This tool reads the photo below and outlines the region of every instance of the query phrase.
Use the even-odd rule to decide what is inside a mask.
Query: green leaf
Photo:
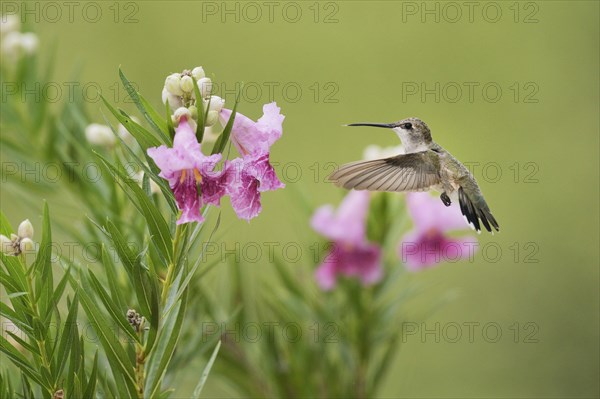
[[[150,107],[150,111],[147,107],[149,103],[143,99],[126,77],[119,67],[119,76],[128,94],[139,110],[151,126],[159,135],[163,139],[163,143],[171,145],[173,141],[166,135],[166,131],[161,130],[159,126],[162,122],[157,112]]]
[[[77,324],[77,317],[79,305],[79,301],[77,291],[70,305],[66,321],[65,322],[58,346],[58,351],[56,354],[56,358],[58,362],[58,366],[55,371],[54,380],[56,382],[67,362],[69,353],[70,353],[72,347],[79,344],[79,340]]]
[[[117,182],[123,188],[127,187],[129,191],[125,190],[127,195],[132,199],[137,200],[136,204],[140,212],[145,219],[150,233],[153,238],[152,242],[156,245],[159,251],[164,258],[167,264],[171,261],[173,257],[171,239],[169,227],[162,215],[160,211],[137,183],[115,167],[99,154],[96,154],[107,167]]]
[[[197,83],[196,79],[192,78],[193,83],[194,87],[195,103],[197,110],[197,121],[196,136],[199,143],[202,143],[205,127],[205,117],[203,99]]]
[[[155,397],[160,390],[160,386],[168,365],[172,357],[179,339],[187,305],[187,291],[180,302],[176,304],[171,312],[165,317],[162,328],[159,334],[155,348],[148,362],[147,371],[147,377],[144,395],[146,397]],[[177,281],[173,286],[177,287]]]
[[[199,382],[193,392],[192,397],[194,399],[199,399],[203,388],[206,382],[208,376],[215,360],[221,345],[221,341],[219,340],[208,362],[203,371]]]
[[[236,96],[236,101],[229,119],[222,133],[217,140],[212,150],[212,154],[222,153],[229,139],[233,126],[236,114],[237,107],[239,102],[239,92],[237,98]]]
[[[129,277],[130,283],[133,285],[140,308],[140,312],[147,317],[153,318],[158,316],[151,314],[150,306],[151,294],[146,290],[150,289],[145,285],[146,280],[144,275],[145,271],[142,271],[141,260],[140,256],[132,252],[128,245],[124,237],[118,230],[114,224],[108,218],[105,227],[110,236],[114,247]]]
[[[167,124],[167,128],[169,135],[173,140],[175,135],[175,130],[173,125],[172,116],[173,113],[171,109],[168,100],[165,103],[166,112],[167,116],[166,122]]]
[[[51,268],[51,256],[52,242],[49,215],[48,205],[46,201],[44,204],[43,218],[42,229],[42,240],[40,244],[40,248],[33,266],[34,271],[46,268]]]
[[[35,382],[50,391],[49,385],[44,382],[37,371],[29,364],[28,360],[1,335],[0,336],[0,351],[6,354],[9,359],[20,369],[22,373]]]
[[[130,118],[127,114],[122,111],[118,111],[102,96],[100,96],[106,106],[113,115],[132,135],[136,140],[144,152],[150,147],[156,147],[161,144],[159,140],[147,130]]]
[[[97,378],[98,362],[98,350],[95,353],[92,370],[86,387],[84,393],[82,397],[85,398],[94,398],[95,396]]]
[[[109,313],[112,318],[131,339],[136,342],[141,344],[139,337],[135,332],[132,327],[126,319],[126,315],[125,311],[122,311],[112,302],[110,297],[93,273],[89,270],[89,274],[91,285]]]
[[[84,290],[80,290],[81,303],[101,342],[115,378],[119,375],[124,376],[125,385],[131,396],[135,397],[137,394],[135,385],[134,366],[124,350],[114,332],[111,328],[108,321],[105,317],[98,309],[96,304]]]

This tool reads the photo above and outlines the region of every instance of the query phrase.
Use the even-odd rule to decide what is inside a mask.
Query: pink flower
[[[321,264],[316,271],[315,275],[317,282],[322,289],[329,290],[335,286],[338,274],[350,277],[358,277],[365,286],[378,282],[383,276],[381,261],[381,250],[379,246],[368,242],[366,236],[366,220],[369,207],[369,193],[365,191],[350,191],[336,212],[331,205],[327,205],[317,209],[311,221],[312,229],[333,241],[332,247]]]
[[[277,177],[273,168],[269,161],[270,146],[282,136],[282,123],[285,117],[280,114],[280,108],[274,103],[263,105],[263,116],[256,122],[241,114],[236,113],[231,135],[231,140],[242,156],[227,163],[226,169],[228,170],[227,191],[231,198],[231,204],[239,218],[249,220],[257,216],[261,211],[261,192],[276,190],[285,186]],[[220,115],[223,121],[228,120],[232,111],[224,108]]]
[[[231,134],[231,140],[242,156],[260,153],[269,153],[271,145],[282,136],[282,124],[285,116],[280,113],[280,109],[275,102],[263,105],[263,116],[255,122],[242,114],[236,112],[233,128]],[[220,115],[221,121],[225,124],[231,115],[232,111],[228,109],[222,109]]]
[[[242,158],[237,158],[227,164],[228,174],[227,192],[231,198],[231,203],[234,210],[239,218],[249,220],[257,216],[261,211],[261,192],[279,189],[284,187],[283,183],[279,181],[272,166],[269,164],[269,153],[259,154],[255,155],[249,155]]]
[[[475,238],[470,236],[459,238],[450,237],[447,232],[465,229],[465,222],[456,203],[447,208],[438,198],[423,192],[416,192],[406,194],[407,207],[413,221],[414,228],[404,236],[398,249],[399,254],[409,270],[416,271],[446,261],[452,262],[467,258],[473,255],[477,242]]]
[[[159,176],[168,180],[175,197],[178,207],[182,213],[176,224],[181,224],[195,221],[199,223],[205,221],[200,212],[203,206],[207,204],[219,205],[220,199],[226,193],[227,171],[218,172],[213,170],[215,166],[221,159],[221,154],[206,156],[202,153],[200,147],[193,130],[185,117],[182,117],[176,130],[173,148],[169,148],[163,145],[159,147],[149,148],[147,152],[161,170]]]

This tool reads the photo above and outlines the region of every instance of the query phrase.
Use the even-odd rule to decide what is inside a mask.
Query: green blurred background
[[[112,101],[133,112],[122,89],[117,90],[119,65],[158,108],[165,75],[202,64],[232,105],[237,81],[247,82],[239,111],[253,118],[259,117],[262,104],[275,99],[286,116],[283,138],[273,147],[272,156],[289,189],[264,195],[263,214],[249,224],[236,220],[226,209],[223,227],[227,242],[292,242],[308,237],[308,222],[297,198],[298,190],[307,192],[312,205],[338,202],[343,192],[322,181],[330,170],[326,162],[340,163],[359,159],[366,144],[396,145],[395,135],[378,130],[344,128],[343,123],[366,121],[387,122],[418,115],[430,125],[435,140],[464,162],[479,163],[474,172],[503,230],[500,235],[481,234],[480,243],[491,248],[487,256],[479,252],[473,262],[447,264],[409,277],[427,288],[409,308],[420,328],[442,328],[438,343],[434,334],[408,336],[380,393],[385,397],[553,397],[599,397],[599,157],[599,5],[598,1],[474,2],[471,16],[465,3],[380,1],[274,2],[272,16],[265,2],[136,1],[119,3],[99,2],[84,15],[93,21],[96,7],[103,13],[96,23],[86,21],[82,13],[86,2],[79,3],[71,22],[63,5],[61,18],[53,22],[55,14],[38,1],[40,19],[33,29],[41,35],[42,55],[48,55],[57,43],[55,79],[61,85],[76,79],[89,87],[89,112],[100,123],[103,119],[92,89],[97,85]],[[17,192],[2,189],[2,207],[14,222],[42,213],[20,205]],[[262,277],[272,270],[265,260],[250,267],[256,290],[269,289]],[[207,396],[236,396],[218,377],[209,379]],[[201,368],[194,368],[181,376],[180,395],[190,392]],[[60,209],[64,199],[59,193],[47,200],[60,218],[73,218],[71,209]],[[497,342],[487,342],[481,329],[486,323],[497,323],[502,333]],[[423,321],[420,315],[449,293],[455,298]],[[463,337],[453,344],[454,331],[448,323],[461,324]],[[468,341],[466,323],[477,323],[472,343]],[[465,81],[474,86],[471,99]],[[495,247],[503,251],[495,263]],[[454,88],[463,88],[459,99]],[[495,99],[497,86],[503,93]]]

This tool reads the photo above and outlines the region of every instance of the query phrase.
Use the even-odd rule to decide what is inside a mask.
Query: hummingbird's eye
[[[408,130],[412,129],[412,124],[410,123],[404,123],[401,127],[404,129]]]

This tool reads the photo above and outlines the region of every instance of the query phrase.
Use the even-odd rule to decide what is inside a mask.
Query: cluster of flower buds
[[[220,97],[211,95],[212,89],[212,82],[210,78],[206,77],[203,68],[199,66],[189,70],[185,70],[181,73],[173,73],[166,77],[164,87],[162,93],[162,99],[163,103],[169,102],[169,106],[175,110],[172,117],[173,122],[176,126],[184,115],[188,121],[198,121],[198,105],[194,88],[194,81],[196,81],[202,99],[203,111],[208,109],[205,126],[209,127],[215,125],[219,120],[219,114],[224,105],[224,100]]]
[[[136,332],[140,332],[140,328],[143,323],[143,319],[139,313],[137,313],[135,309],[129,309],[126,314],[127,319],[130,325],[134,328]]]
[[[39,42],[38,38],[35,34],[30,32],[24,33],[20,32],[20,19],[15,15],[2,15],[0,18],[0,47],[3,59],[14,63],[23,55],[31,55],[35,53],[38,47]]]
[[[34,243],[32,240],[34,231],[31,222],[26,218],[19,226],[16,235],[12,233],[10,239],[4,235],[0,235],[0,244],[1,252],[7,255],[14,256],[20,255],[22,253],[31,251],[34,247]]]

